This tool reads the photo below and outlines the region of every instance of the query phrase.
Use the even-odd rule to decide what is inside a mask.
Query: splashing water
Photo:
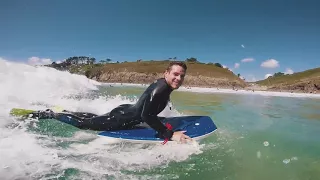
[[[201,146],[169,144],[165,146],[116,142],[106,138],[96,136],[97,132],[79,130],[66,124],[48,120],[38,121],[34,120],[26,121],[19,121],[8,115],[12,108],[43,109],[59,106],[72,111],[82,111],[100,114],[106,113],[122,103],[133,103],[137,100],[131,100],[123,96],[108,96],[99,94],[101,83],[88,79],[84,76],[72,74],[45,67],[35,67],[24,64],[0,60],[0,84],[1,88],[0,103],[0,179],[19,179],[23,178],[38,179],[48,179],[71,176],[83,179],[95,177],[95,179],[110,177],[122,179],[133,179],[137,178],[121,171],[134,171],[166,165],[170,162],[186,160],[190,155],[201,153]],[[180,114],[176,111],[171,111],[167,108],[159,115],[171,116]]]

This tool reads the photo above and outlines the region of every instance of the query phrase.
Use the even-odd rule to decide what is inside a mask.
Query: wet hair
[[[173,61],[171,62],[170,62],[166,70],[170,72],[172,67],[172,66],[177,65],[181,67],[186,71],[187,71],[187,66],[184,62],[178,61]]]

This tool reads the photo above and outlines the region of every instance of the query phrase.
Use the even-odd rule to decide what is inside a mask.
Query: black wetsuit
[[[169,101],[172,90],[170,86],[166,82],[164,78],[161,78],[152,83],[144,92],[139,99],[136,104],[124,104],[117,107],[110,112],[106,114],[99,116],[91,113],[75,112],[71,112],[65,111],[61,113],[43,113],[33,114],[43,119],[46,118],[53,118],[58,120],[72,125],[82,129],[86,129],[97,130],[101,131],[127,129],[144,122],[148,124],[152,128],[158,132],[160,137],[165,138],[172,138],[173,132],[166,127],[161,121],[161,117],[157,116],[166,106]]]

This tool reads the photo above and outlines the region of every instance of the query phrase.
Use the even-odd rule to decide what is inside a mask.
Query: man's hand
[[[172,138],[171,138],[173,141],[185,143],[188,141],[186,140],[192,140],[190,137],[184,134],[186,131],[176,131],[175,133],[174,131]]]

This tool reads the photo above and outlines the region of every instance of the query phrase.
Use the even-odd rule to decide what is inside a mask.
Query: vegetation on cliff
[[[104,82],[112,82],[135,83],[151,83],[155,79],[163,76],[164,71],[171,60],[176,60],[176,57],[165,60],[158,61],[150,60],[138,60],[135,62],[119,62],[111,63],[112,59],[100,60],[100,63],[95,63],[95,58],[83,56],[78,57],[74,56],[67,59],[63,62],[58,64],[53,62],[50,66],[60,70],[67,70],[73,73],[84,74],[89,78]],[[240,78],[240,74],[236,75],[231,71],[225,68],[224,69],[220,63],[207,63],[207,64],[199,62],[196,58],[192,57],[186,59],[185,62],[188,67],[187,74],[184,85],[187,86],[222,87],[245,87],[246,85],[245,81]]]
[[[311,93],[315,93],[319,92],[320,88],[320,68],[313,68],[315,69],[311,69],[304,71],[291,74],[277,73],[276,73],[272,76],[271,76],[264,80],[259,81],[255,82],[259,85],[268,87],[268,90],[274,90],[289,91],[300,92]]]
[[[205,63],[199,62],[196,58],[192,57],[184,60],[188,67],[187,75],[184,84],[186,86],[214,87],[243,89],[252,90],[263,90],[280,91],[295,92],[316,93],[320,93],[320,68],[311,69],[309,70],[292,74],[286,74],[279,72],[268,78],[254,83],[247,83],[242,79],[240,78],[240,74],[235,75],[233,72],[224,67],[219,63],[212,63],[214,62]],[[140,59],[135,62],[124,62],[114,61],[108,58],[97,63],[95,58],[84,56],[75,56],[67,58],[64,62],[58,64],[54,62],[48,66],[61,70],[66,70],[72,73],[82,74],[92,79],[103,82],[139,83],[148,84],[158,78],[163,77],[163,73],[171,60],[177,60],[176,57],[165,60],[158,61],[152,60],[144,60]]]

